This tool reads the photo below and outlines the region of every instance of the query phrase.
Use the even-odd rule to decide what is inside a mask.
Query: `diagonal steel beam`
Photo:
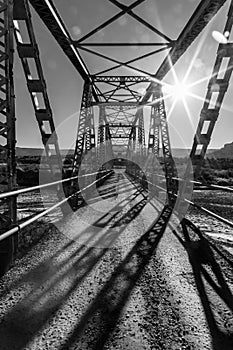
[[[171,42],[173,41],[169,38],[163,33],[157,29],[149,23],[143,19],[139,16],[135,14],[132,10],[128,10],[130,11],[127,11],[128,15],[129,15],[145,26],[152,31],[160,36],[164,39],[169,42]],[[112,3],[118,7],[122,9],[126,8],[126,6],[116,0],[108,0]]]
[[[79,40],[77,41],[80,43],[101,30],[115,21],[134,8],[138,6],[142,3],[146,1],[147,0],[137,0],[132,4],[128,6],[125,6],[122,11],[121,11],[117,14],[106,21],[102,24],[96,28],[94,29]]]
[[[134,67],[129,65],[128,62],[122,62],[118,60],[111,58],[110,57],[95,51],[82,47],[80,47],[82,50],[97,56],[102,58],[108,61],[115,63],[120,67],[126,67],[134,71],[136,71],[145,75],[147,76],[151,75],[149,73],[145,71]],[[98,75],[103,74],[103,71],[99,72],[94,74],[94,75]],[[136,60],[144,58],[144,54],[143,57],[137,58]],[[153,54],[152,52],[151,55]],[[157,49],[156,51],[158,51]],[[134,59],[133,61],[135,61]]]
[[[68,31],[53,3],[52,0],[29,0],[31,4],[48,29],[56,40],[66,55],[80,74],[83,79],[90,82],[92,81],[90,74],[85,64],[76,47],[72,44],[72,40]]]
[[[137,70],[139,69],[134,68],[128,64],[130,64],[138,61],[156,54],[169,49],[170,48],[166,46],[161,48],[160,49],[154,50],[146,54],[144,54],[133,59],[129,60],[125,62],[117,62],[120,63],[116,65],[100,72],[94,74],[97,76],[98,75],[102,75],[111,71],[119,68],[123,66],[125,66],[132,69]],[[81,49],[85,50],[86,49],[81,47]],[[150,73],[147,74],[150,75]],[[144,73],[146,73],[145,71]],[[94,54],[94,51],[93,52]]]
[[[199,4],[191,17],[182,31],[173,47],[170,51],[168,55],[164,60],[154,76],[155,82],[161,81],[170,70],[172,67],[185,52],[195,39],[207,25],[209,22],[217,13],[227,0],[202,0]],[[153,92],[153,88],[156,83],[151,83],[148,88],[140,103],[145,104],[149,99]]]

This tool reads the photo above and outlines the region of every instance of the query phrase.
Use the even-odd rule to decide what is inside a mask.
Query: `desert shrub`
[[[17,182],[19,186],[31,186],[38,185],[39,183],[39,173],[40,172],[31,170],[25,171],[23,171],[19,169],[17,169]]]
[[[219,178],[229,179],[227,178],[229,178],[229,174],[228,170],[224,169],[220,170],[216,170],[214,171],[214,175]]]
[[[28,164],[39,164],[41,159],[41,157],[39,156],[24,156],[22,157],[16,157],[16,159],[17,163]]]
[[[203,166],[204,167],[206,167],[218,170],[226,170],[233,169],[233,159],[223,158],[207,158],[209,159],[205,159]]]
[[[220,186],[231,186],[232,184],[232,180],[230,179],[216,177],[215,179],[215,183]]]
[[[215,178],[213,169],[201,169],[200,173],[197,179],[195,180],[205,181],[203,182],[212,183],[214,181],[214,177]]]

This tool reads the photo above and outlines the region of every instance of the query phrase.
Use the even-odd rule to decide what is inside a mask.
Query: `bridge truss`
[[[0,0],[0,70],[1,160],[7,164],[7,169],[1,175],[1,184],[4,192],[17,190],[15,154],[15,145],[17,138],[15,131],[14,81],[13,76],[14,45],[16,46],[22,65],[35,114],[51,173],[55,177],[57,171],[64,172],[52,109],[47,91],[45,79],[31,13],[33,8],[83,80],[83,90],[77,129],[77,133],[72,166],[72,177],[77,178],[83,158],[88,152],[92,153],[98,169],[103,169],[107,160],[115,158],[127,158],[138,163],[143,170],[151,172],[156,171],[153,162],[148,166],[148,157],[161,158],[166,180],[167,206],[173,208],[178,192],[177,174],[172,155],[163,89],[163,79],[222,7],[227,2],[230,7],[223,33],[231,33],[233,18],[233,2],[226,0],[201,0],[175,41],[155,26],[145,20],[134,11],[141,5],[146,5],[146,0],[136,0],[127,6],[117,0],[105,0],[116,8],[118,12],[90,31],[78,40],[73,40],[53,0]],[[196,132],[190,156],[195,172],[199,171],[207,150],[232,73],[233,48],[231,41],[224,43],[220,43],[216,54],[216,58]],[[94,35],[126,15],[129,16],[156,35],[156,42],[98,42],[93,39]],[[1,221],[1,233],[17,225],[17,205],[16,196],[11,196],[4,200],[5,209]],[[135,47],[145,47],[151,51],[125,61],[111,57],[102,49],[118,47],[120,51]],[[106,69],[96,72],[91,70],[83,58],[82,52],[90,54],[106,62]],[[165,53],[165,57],[152,72],[142,69],[140,64],[145,58],[154,57],[162,52]],[[10,237],[0,248],[3,252],[16,251],[17,239]],[[150,112],[149,131],[145,130],[145,118],[146,110]],[[121,75],[122,68],[128,68],[130,75]],[[222,68],[223,61],[227,62],[223,73]],[[111,62],[112,66],[107,68],[107,62]]]

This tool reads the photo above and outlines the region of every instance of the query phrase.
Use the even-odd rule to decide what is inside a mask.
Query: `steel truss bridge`
[[[87,178],[90,173],[98,173],[99,179],[108,175],[112,166],[112,159],[119,157],[128,159],[127,173],[140,182],[140,167],[146,176],[148,183],[153,180],[153,176],[157,176],[158,158],[162,165],[166,182],[165,190],[167,194],[166,202],[156,223],[156,235],[165,229],[174,207],[189,203],[194,204],[185,197],[186,190],[199,181],[187,181],[191,172],[198,174],[207,150],[231,77],[233,65],[233,43],[227,41],[219,44],[213,69],[209,82],[190,154],[190,160],[183,180],[178,177],[171,149],[163,89],[163,79],[214,17],[218,15],[219,11],[226,2],[230,6],[222,33],[231,33],[233,21],[233,1],[221,0],[201,0],[175,41],[138,15],[133,11],[147,0],[136,0],[127,6],[116,0],[105,0],[116,7],[118,12],[78,40],[73,40],[60,14],[52,0],[0,0],[0,129],[1,137],[0,149],[2,162],[6,164],[6,170],[1,172],[1,185],[4,190],[0,195],[2,201],[0,247],[1,260],[3,264],[2,270],[6,270],[17,251],[17,234],[21,229],[58,206],[66,203],[74,209],[81,199],[79,179],[83,176]],[[46,86],[46,78],[44,74],[31,13],[33,7],[62,50],[83,80],[83,91],[77,129],[77,136],[72,161],[72,170],[68,176],[61,157],[52,108]],[[20,58],[42,140],[51,174],[54,178],[51,183],[22,190],[17,189],[15,147],[17,138],[15,128],[14,63],[15,47]],[[88,41],[94,35],[110,25],[126,14],[154,33],[159,38],[157,42],[108,42],[108,43]],[[60,202],[44,212],[22,223],[17,222],[17,195],[29,191],[54,184],[58,186],[58,195]],[[150,52],[127,61],[118,61],[95,48],[117,47],[123,51],[132,46],[151,48]],[[115,65],[99,72],[92,72],[82,57],[81,52],[92,54]],[[139,68],[138,62],[145,58],[163,52],[167,53],[165,59],[152,72]],[[145,107],[150,109],[150,119],[148,135],[145,130]],[[111,73],[120,71],[122,67],[129,68],[131,74],[127,76]],[[232,226],[232,223],[210,212],[205,212]],[[182,220],[182,229],[187,230],[188,220]],[[62,179],[57,182],[56,175],[58,169],[62,175]],[[91,181],[84,181],[86,187],[94,185]],[[33,76],[32,69],[37,71],[37,77]],[[222,73],[223,62],[227,63]],[[231,187],[223,189],[232,191]],[[190,225],[189,229],[197,229]],[[65,197],[60,196],[65,191]]]

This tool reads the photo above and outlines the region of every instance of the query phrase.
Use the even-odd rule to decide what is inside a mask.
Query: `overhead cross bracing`
[[[132,43],[133,42],[121,43],[117,42],[113,43],[96,43],[95,41],[91,43],[85,43],[85,39],[92,37],[94,34],[99,32],[110,24],[126,14],[128,14],[135,19],[135,15],[131,10],[144,3],[145,4],[147,0],[135,1],[132,5],[128,6],[123,5],[116,1],[109,1],[120,8],[124,7],[125,8],[100,25],[95,28],[83,37],[77,41],[71,39],[71,35],[68,31],[61,17],[56,8],[50,0],[41,0],[43,1],[30,0],[30,2],[66,54],[82,76],[84,80],[90,79],[90,74],[85,64],[80,55],[79,51],[74,49],[74,45],[80,49],[86,46],[104,46],[113,45],[125,48],[127,46],[148,46],[153,45],[163,46],[163,50],[168,50],[169,54],[160,67],[157,73],[151,72],[149,75],[158,79],[162,79],[166,73],[170,70],[171,66],[168,57],[172,57],[172,62],[174,63],[178,60],[213,17],[219,10],[227,0],[215,1],[205,0],[200,2],[199,6],[197,8],[178,37],[174,39],[169,38],[163,33],[148,23],[138,16],[136,16],[136,19],[155,33],[158,34],[160,38],[160,42]],[[118,61],[119,68],[128,64],[126,62],[121,65]],[[93,51],[92,53],[98,55],[98,52]],[[96,76],[102,73],[100,71]],[[151,54],[157,53],[153,51]],[[135,58],[133,59],[137,60],[140,58]],[[107,55],[105,59],[109,58]]]
[[[106,19],[75,41],[66,26],[61,13],[59,13],[56,3],[48,0],[38,1],[31,0],[30,2],[59,44],[81,75],[83,79],[91,84],[93,94],[92,103],[98,105],[99,102],[108,104],[111,97],[115,105],[119,102],[131,105],[132,101],[136,100],[137,104],[143,105],[151,100],[153,93],[153,89],[156,84],[161,84],[161,81],[173,66],[185,52],[195,39],[222,7],[226,1],[201,1],[197,7],[187,20],[182,31],[174,39],[167,35],[166,30],[162,31],[159,27],[150,23],[137,13],[137,9],[147,6],[148,0],[140,0],[132,2],[130,5],[125,5],[116,0],[106,1],[107,4],[111,3],[113,9],[119,10],[107,19]],[[125,17],[133,19],[154,35],[154,40],[143,42],[124,42],[116,37],[114,41],[109,42],[104,40],[99,40],[96,36],[113,24]],[[122,69],[126,69],[133,76],[136,74],[144,81],[151,78],[149,85],[137,89],[137,91],[131,89],[130,84],[123,85],[108,75],[114,72],[116,77],[122,74]],[[125,52],[126,48],[141,48],[146,47],[147,51],[143,54],[124,61],[114,57],[108,54],[108,48],[115,47],[121,52]],[[85,53],[92,55],[104,62],[108,68],[98,71],[94,71],[95,67],[88,66],[84,60]],[[155,60],[158,68],[153,66],[151,72],[148,72],[146,68],[141,69],[144,60],[149,57],[160,58]],[[108,90],[104,84],[98,84],[99,82],[113,84],[112,88]],[[126,78],[125,73],[121,79]],[[161,52],[165,54],[160,57]],[[137,117],[136,115],[134,125],[135,125]],[[109,62],[112,63],[109,67]]]

